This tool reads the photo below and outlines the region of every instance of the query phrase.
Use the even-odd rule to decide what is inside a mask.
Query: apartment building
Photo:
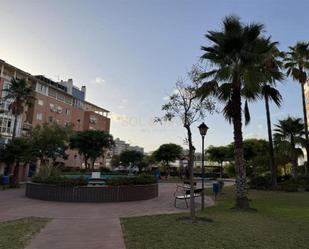
[[[8,108],[9,102],[2,99],[6,93],[1,90],[9,87],[12,78],[21,79],[26,79],[29,83],[33,85],[34,91],[35,102],[33,106],[25,110],[23,114],[18,117],[17,124],[17,136],[21,135],[33,127],[46,123],[51,123],[55,122],[64,126],[71,125],[75,131],[92,130],[90,129],[110,132],[110,119],[108,116],[109,111],[105,109],[86,101],[86,87],[82,86],[80,89],[74,85],[72,79],[65,81],[56,82],[42,75],[32,75],[5,62],[6,61],[0,60],[0,135],[1,133],[0,143],[6,143],[12,137],[14,118]],[[64,163],[68,166],[81,166],[83,161],[77,153],[73,151],[69,151],[69,158]],[[104,163],[100,158],[96,164],[101,165]]]
[[[113,150],[111,154],[114,155],[120,155],[121,153],[122,152],[128,150],[138,151],[142,153],[144,153],[144,149],[142,147],[136,146],[132,146],[128,143],[124,141],[119,139],[120,138],[116,138],[114,141],[114,145]]]

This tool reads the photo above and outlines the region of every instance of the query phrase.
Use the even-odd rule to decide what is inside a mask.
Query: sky
[[[308,0],[212,0],[89,0],[85,1],[73,0],[1,0],[0,17],[0,59],[34,75],[41,74],[55,80],[73,78],[74,84],[78,86],[87,85],[86,99],[110,111],[111,119],[111,134],[133,144],[144,147],[147,152],[157,148],[160,144],[172,142],[184,146],[185,130],[178,121],[162,125],[152,123],[155,117],[162,115],[161,107],[166,101],[166,96],[172,93],[177,79],[185,75],[193,64],[197,63],[202,53],[199,47],[210,44],[204,36],[209,30],[220,30],[224,16],[233,14],[238,15],[244,23],[259,22],[266,26],[266,35],[271,35],[272,39],[280,43],[280,49],[285,50],[300,40],[309,41]],[[272,105],[271,110],[273,123],[289,115],[302,117],[301,87],[290,79],[285,79],[279,87],[284,101],[280,109]],[[224,120],[221,113],[206,116],[203,121],[210,127],[206,137],[206,146],[227,144],[233,141],[233,127]],[[266,138],[266,121],[263,101],[250,104],[251,116],[251,123],[243,129],[245,138]],[[192,125],[194,146],[200,151],[201,139],[197,127],[201,122]]]

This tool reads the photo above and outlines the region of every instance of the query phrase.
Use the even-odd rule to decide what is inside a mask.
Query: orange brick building
[[[90,130],[90,129],[110,132],[110,119],[108,116],[109,111],[86,101],[85,99],[86,91],[85,85],[80,89],[73,85],[73,80],[57,82],[51,80],[41,75],[35,76],[21,70],[0,59],[0,135],[1,133],[0,143],[6,143],[11,138],[13,129],[14,118],[8,109],[9,101],[5,101],[1,100],[5,95],[2,89],[8,88],[13,77],[17,79],[26,79],[34,88],[35,103],[32,107],[25,110],[24,114],[17,118],[17,136],[21,135],[33,127],[46,123],[50,123],[55,122],[61,125],[72,125],[73,129],[77,131]],[[63,162],[68,166],[82,166],[82,158],[74,151],[69,151],[69,158]],[[105,164],[102,158],[96,162],[97,167]]]

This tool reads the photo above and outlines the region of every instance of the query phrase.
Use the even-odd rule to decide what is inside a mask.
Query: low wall
[[[158,184],[138,185],[110,186],[88,186],[68,187],[28,182],[26,185],[26,196],[30,198],[49,201],[77,202],[115,202],[134,201],[145,200],[154,198],[158,196]]]

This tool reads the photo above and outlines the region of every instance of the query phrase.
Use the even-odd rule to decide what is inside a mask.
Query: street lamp
[[[202,197],[202,210],[204,210],[205,205],[204,188],[205,190],[204,183],[205,174],[204,161],[204,139],[206,135],[209,128],[207,126],[204,122],[198,126],[200,133],[200,134],[202,137],[202,188],[203,192]]]

